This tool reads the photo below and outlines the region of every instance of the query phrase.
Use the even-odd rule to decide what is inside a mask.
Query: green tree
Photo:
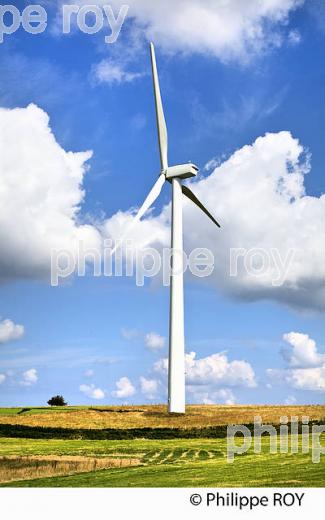
[[[46,403],[51,406],[67,406],[68,403],[66,402],[65,401],[62,395],[57,395],[53,397]]]

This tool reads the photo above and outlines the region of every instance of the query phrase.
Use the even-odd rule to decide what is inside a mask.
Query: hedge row
[[[113,440],[127,440],[139,438],[144,439],[174,439],[181,438],[185,439],[202,438],[223,438],[227,437],[227,425],[223,425],[210,427],[196,428],[144,428],[122,429],[76,429],[43,427],[34,427],[23,425],[0,424],[0,437],[28,438],[35,439],[49,439],[53,438],[60,439]],[[313,425],[319,425],[324,424],[324,421],[310,421],[309,428]],[[252,434],[254,432],[254,424],[245,424]],[[298,430],[301,434],[301,423],[298,423]],[[273,425],[279,432],[280,425]]]

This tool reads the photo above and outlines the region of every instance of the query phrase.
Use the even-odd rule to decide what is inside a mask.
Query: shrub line
[[[0,424],[0,437],[26,438],[37,439],[48,439],[52,438],[61,439],[110,440],[150,439],[171,439],[218,438],[223,438],[227,437],[227,425],[221,425],[209,427],[195,428],[151,428],[147,427],[143,428],[117,429],[112,428],[106,429],[76,429],[47,427],[5,424]],[[309,425],[319,425],[324,424],[324,421],[315,420],[310,422]],[[244,424],[250,431],[254,434],[254,424]],[[302,423],[298,423],[298,430],[301,434]],[[274,424],[274,426],[279,433],[280,424]]]

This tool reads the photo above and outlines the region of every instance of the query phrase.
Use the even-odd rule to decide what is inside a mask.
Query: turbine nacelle
[[[188,164],[183,164],[175,166],[169,167],[164,171],[163,172],[166,178],[166,180],[169,180],[173,178],[177,178],[184,179],[191,178],[196,176],[199,170],[199,168],[195,165],[191,163],[186,163]]]

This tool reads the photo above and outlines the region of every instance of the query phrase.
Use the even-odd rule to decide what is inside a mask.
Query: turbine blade
[[[161,174],[150,192],[135,217],[127,228],[125,232],[119,240],[119,243],[115,245],[111,253],[112,256],[123,242],[123,241],[128,234],[141,219],[149,209],[156,200],[160,194],[165,180],[165,175]]]
[[[161,190],[165,181],[165,175],[161,174],[141,207],[136,216],[133,222],[136,223],[141,220],[141,219],[148,210],[156,200],[160,194]]]
[[[199,200],[193,192],[187,187],[183,185],[182,186],[182,190],[183,194],[198,206],[212,221],[215,224],[220,228],[221,227],[219,223],[217,221]]]
[[[155,49],[153,43],[150,44],[151,58],[153,79],[155,99],[156,113],[158,133],[159,145],[160,152],[161,166],[162,170],[166,170],[168,167],[168,139],[167,128],[164,114],[162,101],[156,62]]]

